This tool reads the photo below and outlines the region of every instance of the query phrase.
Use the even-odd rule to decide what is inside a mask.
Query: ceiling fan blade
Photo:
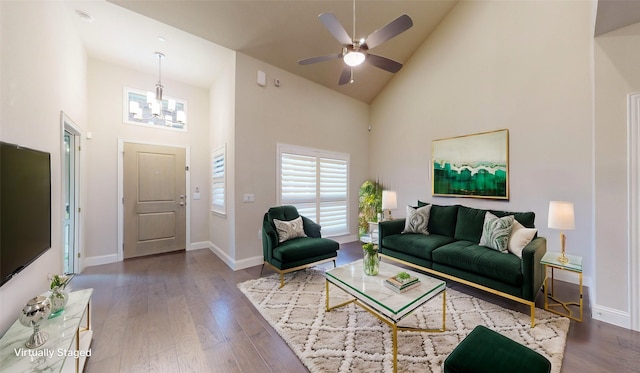
[[[413,26],[412,19],[408,15],[404,14],[377,30],[372,33],[367,37],[365,42],[368,49],[372,49],[378,46],[388,40],[400,34]]]
[[[307,65],[325,61],[335,59],[341,58],[344,55],[340,54],[330,54],[332,55],[327,55],[314,57],[310,58],[302,59],[298,61],[298,64],[303,65]]]
[[[371,54],[368,54],[365,61],[374,66],[392,73],[396,73],[404,66],[400,63],[385,57],[380,56]]]
[[[323,13],[318,16],[319,19],[327,29],[338,41],[340,43],[345,46],[352,45],[353,41],[344,28],[333,13],[327,12],[328,13]]]
[[[340,85],[344,85],[352,82],[351,75],[351,70],[352,68],[348,66],[345,66],[341,73],[338,84]]]

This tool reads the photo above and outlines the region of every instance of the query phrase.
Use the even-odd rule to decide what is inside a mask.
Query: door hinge
[[[78,151],[81,151],[82,150],[80,145],[79,147],[78,145]]]
[[[81,209],[79,206],[78,211],[78,213],[81,213]]]
[[[80,258],[81,256],[81,254],[79,253],[77,253],[77,258]]]
[[[185,171],[189,171],[189,166],[185,166]]]

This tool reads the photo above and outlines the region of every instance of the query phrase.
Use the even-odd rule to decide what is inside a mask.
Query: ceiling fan
[[[413,26],[413,22],[409,16],[405,14],[397,18],[373,32],[368,36],[360,40],[353,40],[341,24],[333,13],[326,12],[319,15],[318,18],[327,29],[343,47],[341,53],[302,59],[297,62],[301,65],[306,65],[334,59],[342,58],[346,65],[341,73],[338,84],[343,85],[349,83],[353,83],[353,67],[357,66],[364,62],[389,72],[395,73],[401,69],[403,65],[398,62],[385,57],[369,53],[368,51],[395,37]],[[354,0],[353,11],[353,34],[355,38],[355,0]]]

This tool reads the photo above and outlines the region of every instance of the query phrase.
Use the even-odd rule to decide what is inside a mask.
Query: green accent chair
[[[280,274],[281,289],[284,285],[284,274],[328,262],[333,261],[335,267],[339,244],[332,240],[321,237],[321,226],[302,215],[304,232],[308,237],[300,237],[285,241],[280,243],[273,219],[288,221],[298,218],[300,215],[295,207],[287,205],[270,208],[263,218],[262,238],[264,262],[261,271],[261,276],[265,263]]]
[[[444,373],[549,373],[551,369],[551,364],[548,359],[537,352],[494,331],[483,326],[479,325],[462,341],[444,361]]]

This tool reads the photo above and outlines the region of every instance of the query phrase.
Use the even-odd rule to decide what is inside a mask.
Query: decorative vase
[[[61,287],[54,287],[51,291],[50,297],[51,307],[51,313],[49,318],[53,318],[61,314],[64,310],[64,308],[68,302],[69,297],[69,293],[65,289]]]
[[[378,249],[377,245],[373,245],[373,248],[363,250],[364,252],[363,267],[365,275],[374,276],[379,273],[379,262],[380,260],[378,254]]]
[[[25,344],[26,347],[30,349],[36,348],[41,346],[48,340],[48,334],[40,329],[40,324],[42,321],[47,319],[51,312],[51,305],[49,297],[41,296],[37,296],[28,301],[22,310],[19,320],[21,324],[27,327],[33,327],[34,331]]]

